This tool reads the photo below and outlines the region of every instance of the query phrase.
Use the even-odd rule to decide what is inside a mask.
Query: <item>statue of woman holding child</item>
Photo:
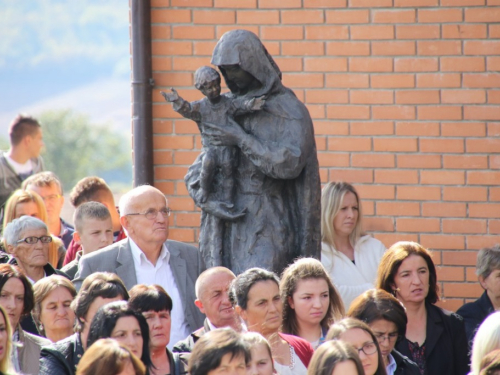
[[[320,180],[313,125],[308,111],[291,90],[283,86],[279,68],[256,35],[246,30],[232,30],[223,35],[215,47],[211,62],[219,69],[230,91],[226,96],[235,102],[250,103],[249,110],[234,112],[234,116],[227,116],[219,123],[204,120],[202,115],[198,122],[203,139],[204,149],[189,170],[185,180],[190,194],[202,211],[200,235],[200,250],[207,268],[218,265],[226,266],[238,274],[251,267],[259,266],[279,273],[298,256],[320,257]],[[203,164],[210,148],[223,146],[234,148],[232,192],[223,199],[216,192],[227,186],[221,173],[215,173],[211,190],[200,194],[200,180],[205,172]]]

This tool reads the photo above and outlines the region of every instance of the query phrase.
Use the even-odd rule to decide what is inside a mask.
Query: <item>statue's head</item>
[[[220,96],[221,86],[221,77],[219,73],[213,68],[208,66],[204,66],[197,69],[194,75],[194,83],[196,88],[201,91],[204,95],[210,99]]]

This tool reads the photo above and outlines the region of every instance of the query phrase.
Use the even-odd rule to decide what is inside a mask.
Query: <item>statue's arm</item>
[[[245,97],[241,98],[242,97],[237,97],[233,99],[231,103],[231,107],[229,113],[232,117],[242,115],[253,112],[261,110],[264,106],[265,102],[265,96],[259,96],[261,97],[256,97],[249,99]]]
[[[165,98],[166,101],[173,104],[173,109],[184,117],[192,120],[197,122],[201,122],[201,115],[199,111],[199,105],[197,105],[197,102],[190,103],[182,98],[173,87],[170,92],[166,92],[160,91],[161,95]]]
[[[314,151],[314,136],[312,130],[312,126],[307,119],[306,121],[286,119],[278,117],[276,122],[286,121],[286,125],[279,127],[284,129],[278,141],[272,141],[258,138],[253,135],[245,133],[240,139],[238,146],[241,150],[252,162],[256,166],[265,174],[273,178],[280,179],[292,179],[297,177],[302,171],[307,161],[309,154]],[[261,126],[272,127],[278,124],[261,124]]]

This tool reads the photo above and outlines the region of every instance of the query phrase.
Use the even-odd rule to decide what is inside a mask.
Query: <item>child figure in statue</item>
[[[200,188],[198,193],[199,201],[203,203],[207,201],[217,169],[221,173],[219,196],[221,200],[226,203],[228,207],[232,207],[232,197],[234,185],[233,172],[237,162],[236,148],[232,146],[214,146],[209,144],[204,136],[205,130],[204,123],[209,123],[217,124],[222,126],[228,122],[228,118],[232,119],[236,116],[260,110],[265,102],[264,97],[252,98],[236,98],[230,93],[221,94],[221,78],[219,73],[211,67],[204,66],[196,70],[194,77],[196,88],[206,97],[201,100],[189,103],[178,95],[177,91],[172,88],[170,93],[161,92],[166,101],[173,103],[174,110],[183,116],[196,122],[200,131],[205,152],[200,175]]]

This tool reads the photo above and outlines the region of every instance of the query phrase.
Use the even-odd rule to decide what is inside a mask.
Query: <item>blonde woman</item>
[[[345,308],[348,309],[351,303],[357,296],[374,287],[378,266],[386,248],[380,241],[368,235],[363,235],[362,228],[362,213],[359,195],[352,185],[344,182],[330,182],[322,189],[321,208],[321,228],[322,242],[321,261],[341,295]]]
[[[479,375],[481,370],[481,363],[484,357],[489,353],[497,349],[500,349],[500,312],[495,312],[486,318],[477,331],[473,341],[472,351],[471,372],[472,375]]]
[[[11,339],[12,335],[12,329],[6,312],[3,307],[0,306],[0,370],[0,375],[7,375],[7,373],[14,373],[12,363],[10,358],[11,354],[11,349],[12,343]]]

